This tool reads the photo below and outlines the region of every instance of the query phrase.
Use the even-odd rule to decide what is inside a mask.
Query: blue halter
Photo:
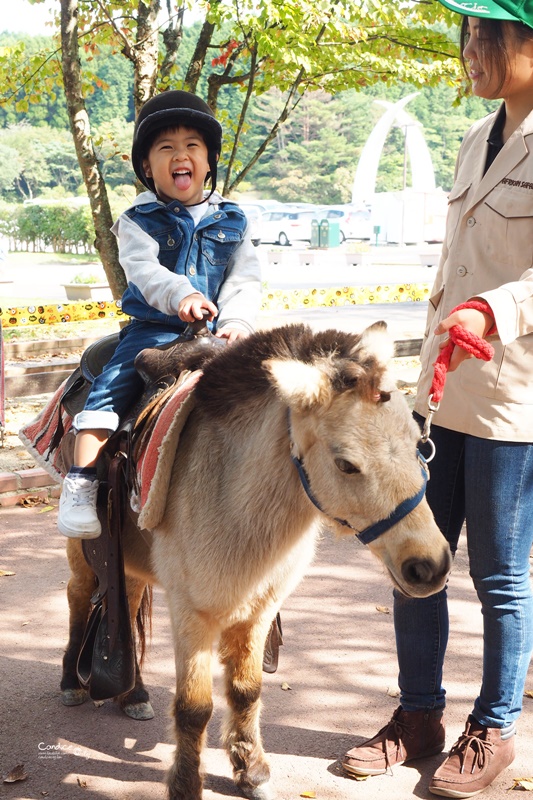
[[[422,486],[416,494],[400,503],[387,518],[381,520],[359,532],[346,520],[334,517],[334,521],[354,531],[359,541],[366,545],[378,538],[414,510],[422,500],[425,494],[428,475],[426,460],[419,451],[417,451],[423,480]],[[328,516],[312,492],[307,474],[300,458],[293,453],[291,448],[291,458],[297,469],[301,484],[309,499],[317,509]],[[289,422],[289,436],[291,434]],[[292,436],[290,436],[291,441],[292,445]]]

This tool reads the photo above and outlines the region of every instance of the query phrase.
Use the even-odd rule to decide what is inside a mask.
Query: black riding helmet
[[[210,171],[208,175],[211,181],[211,194],[215,191],[217,175],[217,161],[220,154],[222,141],[222,129],[210,107],[200,98],[194,94],[180,90],[165,91],[150,99],[142,106],[135,124],[132,149],[132,166],[138,178],[149,190],[156,192],[153,180],[145,175],[143,161],[147,156],[154,135],[158,130],[181,125],[199,130],[204,136],[208,152],[208,160]]]

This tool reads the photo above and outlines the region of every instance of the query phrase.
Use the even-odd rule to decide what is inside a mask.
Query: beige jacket
[[[474,125],[465,136],[457,161],[454,187],[450,194],[446,238],[429,305],[427,324],[421,356],[422,368],[415,409],[425,417],[427,413],[427,400],[433,376],[433,364],[439,352],[438,344],[445,337],[435,337],[433,331],[440,320],[447,317],[455,306],[473,297],[482,297],[491,305],[499,335],[489,338],[495,349],[494,359],[487,363],[474,358],[462,363],[456,371],[448,374],[440,407],[433,420],[435,424],[480,437],[506,441],[533,442],[533,111],[511,136],[485,175],[483,171],[488,149],[487,140],[496,116],[496,111]]]

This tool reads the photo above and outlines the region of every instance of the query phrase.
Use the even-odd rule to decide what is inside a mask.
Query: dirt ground
[[[0,576],[0,775],[7,776],[20,764],[25,780],[0,784],[0,797],[9,800],[112,800],[164,800],[164,775],[171,762],[173,749],[168,713],[173,693],[173,655],[167,610],[162,592],[156,589],[153,634],[144,675],[155,711],[155,719],[138,723],[124,716],[111,701],[66,709],[59,701],[61,661],[67,634],[66,584],[68,577],[63,538],[56,532],[56,508],[33,506],[0,510],[0,569],[15,574]],[[282,609],[285,639],[277,674],[264,676],[262,728],[277,800],[311,797],[322,800],[402,800],[431,797],[426,788],[443,755],[396,768],[393,774],[357,781],[343,777],[338,764],[345,751],[374,733],[389,719],[397,704],[397,678],[389,581],[368,550],[350,537],[337,542],[326,534],[308,575]],[[481,614],[468,577],[463,542],[453,570],[450,589],[451,633],[445,677],[448,690],[447,743],[450,747],[461,731],[477,691],[481,673]],[[215,711],[209,725],[204,800],[239,798],[232,783],[229,763],[218,742],[224,706],[219,667],[214,668]],[[517,760],[483,796],[490,800],[507,800],[517,778],[533,777],[533,699],[526,696],[517,739]],[[533,666],[526,689],[533,693]]]
[[[35,417],[45,405],[50,395],[44,394],[26,398],[12,399],[6,399],[5,406],[5,425],[3,445],[0,449],[0,472],[9,472],[20,469],[29,469],[38,465],[21,442],[17,434],[21,427]]]

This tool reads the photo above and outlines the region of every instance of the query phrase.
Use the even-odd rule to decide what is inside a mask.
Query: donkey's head
[[[424,496],[426,468],[416,449],[421,434],[412,417],[405,399],[386,370],[393,353],[393,344],[383,323],[376,323],[359,336],[329,331],[315,335],[315,346],[302,357],[269,359],[265,364],[278,393],[288,407],[288,427],[295,467],[310,498],[340,533],[364,532],[363,539],[386,566],[395,585],[406,595],[424,597],[444,587],[451,563],[449,547],[435,523]],[[373,526],[395,514],[390,521],[376,530]]]

